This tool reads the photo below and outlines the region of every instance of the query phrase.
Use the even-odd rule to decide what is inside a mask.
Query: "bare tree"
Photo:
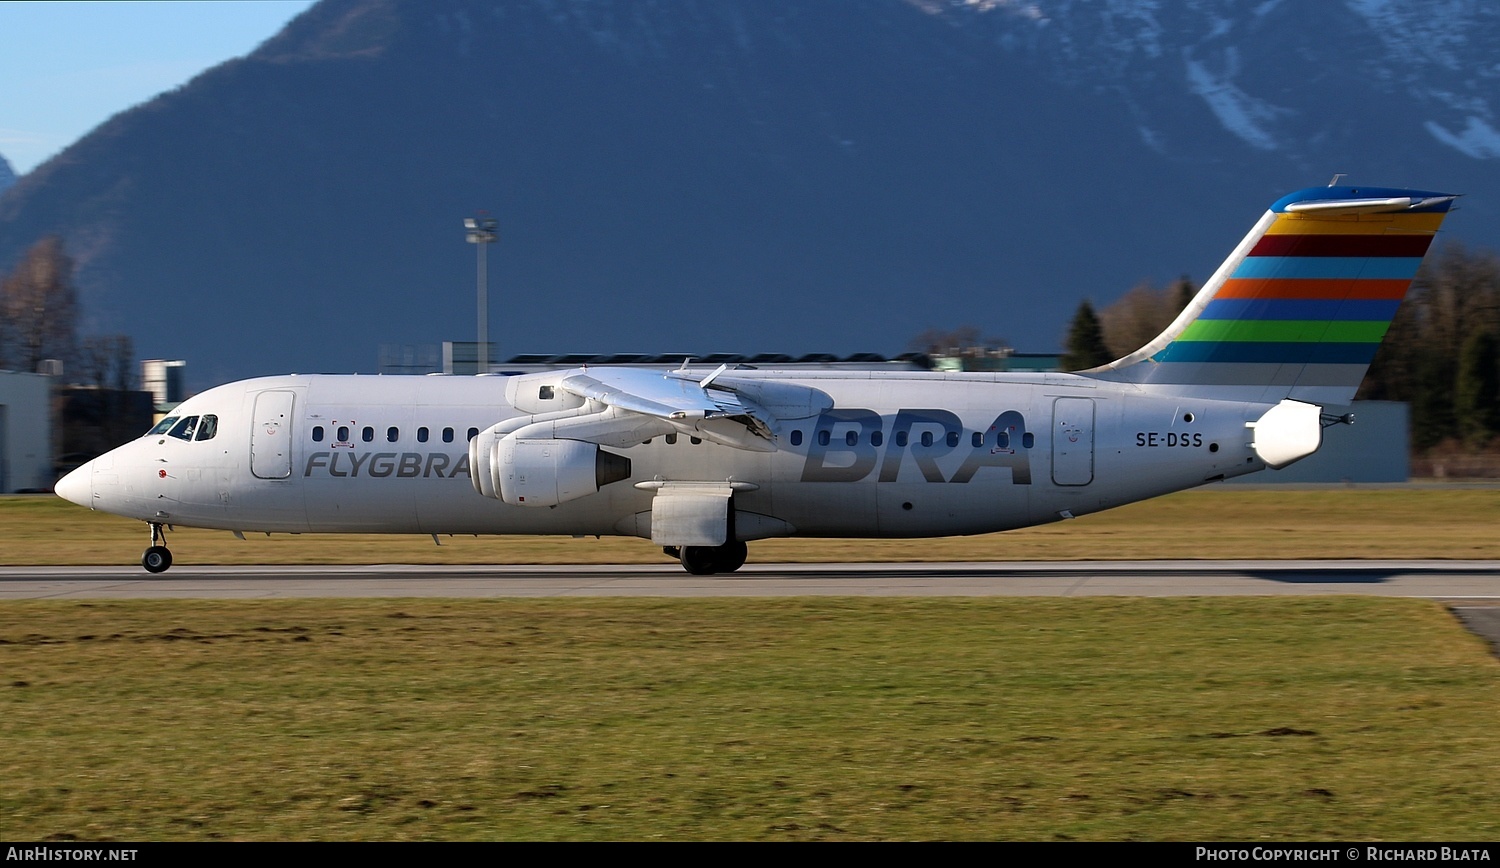
[[[966,324],[950,330],[929,328],[915,336],[908,342],[908,349],[933,355],[964,356],[985,354],[990,350],[1010,348],[1006,339],[997,337],[983,337],[980,329],[976,326]]]
[[[86,385],[118,391],[132,391],[135,387],[135,364],[132,340],[128,335],[85,336],[79,343],[76,368],[77,378]]]
[[[4,342],[0,346],[5,352],[5,364],[14,369],[35,372],[43,359],[59,359],[67,363],[74,360],[77,347],[76,334],[78,304],[72,280],[73,262],[64,250],[62,240],[56,236],[48,236],[31,247],[16,268],[0,285],[0,310],[4,317]]]
[[[1158,288],[1147,282],[1140,283],[1115,302],[1100,311],[1099,318],[1103,328],[1105,343],[1114,357],[1119,358],[1143,347],[1172,323],[1192,296],[1191,284],[1185,278],[1170,286]]]

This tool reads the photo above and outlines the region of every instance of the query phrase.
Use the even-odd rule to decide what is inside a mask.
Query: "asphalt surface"
[[[371,597],[620,596],[796,596],[813,595],[898,596],[1124,596],[1364,594],[1427,598],[1483,605],[1500,605],[1500,561],[1137,561],[867,564],[751,564],[733,574],[691,576],[669,561],[658,565],[482,566],[385,565],[201,566],[182,564],[155,576],[137,567],[0,567],[0,599]]]
[[[0,599],[227,599],[421,597],[577,597],[952,596],[1265,596],[1349,594],[1422,598],[1445,602],[1469,629],[1489,641],[1500,656],[1500,561],[1193,561],[1131,561],[869,564],[752,564],[733,574],[692,577],[676,565],[462,566],[400,565],[176,566],[166,573],[152,575],[137,567],[0,567]]]

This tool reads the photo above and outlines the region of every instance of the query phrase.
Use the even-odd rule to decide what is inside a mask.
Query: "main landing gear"
[[[705,575],[734,572],[744,565],[747,557],[747,545],[741,541],[731,541],[719,546],[667,546],[662,549],[667,556],[678,558],[686,572],[695,575]]]
[[[148,572],[157,573],[166,571],[172,564],[172,554],[165,544],[165,535],[162,524],[158,522],[150,522],[151,536],[151,545],[145,551],[141,559],[141,564]]]

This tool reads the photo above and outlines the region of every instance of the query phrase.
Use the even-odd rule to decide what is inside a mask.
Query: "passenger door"
[[[261,392],[256,396],[251,435],[251,469],[254,476],[263,479],[285,479],[291,476],[291,447],[294,395],[292,391],[273,390]]]

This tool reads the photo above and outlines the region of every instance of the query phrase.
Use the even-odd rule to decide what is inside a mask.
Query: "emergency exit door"
[[[1080,486],[1089,484],[1093,479],[1094,400],[1086,398],[1057,398],[1054,403],[1054,414],[1052,436],[1052,477],[1055,484],[1062,486]]]

